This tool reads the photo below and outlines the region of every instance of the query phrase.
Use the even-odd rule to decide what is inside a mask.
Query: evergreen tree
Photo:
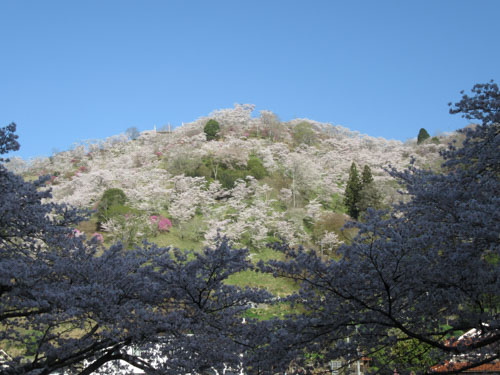
[[[362,188],[362,182],[360,177],[355,163],[353,162],[351,166],[347,183],[345,191],[344,202],[345,206],[347,207],[348,213],[352,218],[357,220],[359,216],[359,210],[357,206],[357,202],[359,201],[359,194]]]
[[[217,139],[219,131],[220,131],[220,127],[219,123],[215,120],[214,119],[210,119],[206,124],[204,128],[204,133],[205,131],[207,141],[209,141]]]
[[[426,139],[430,138],[430,136],[427,131],[423,128],[421,128],[418,135],[417,140],[417,144],[420,144],[426,140]]]
[[[371,170],[369,166],[367,165],[365,165],[362,174],[362,183],[363,187],[373,182],[373,178]]]
[[[369,166],[365,165],[363,170],[361,179],[362,185],[356,204],[360,214],[363,215],[368,208],[380,209],[381,205],[382,197],[376,186]]]

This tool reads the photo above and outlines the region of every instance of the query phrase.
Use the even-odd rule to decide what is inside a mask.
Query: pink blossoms
[[[157,224],[158,230],[161,231],[169,231],[169,230],[172,226],[172,224],[170,220],[160,215],[151,215],[150,218],[151,222]]]

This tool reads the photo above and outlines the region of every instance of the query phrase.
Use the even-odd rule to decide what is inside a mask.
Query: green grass
[[[282,278],[275,278],[271,275],[249,270],[229,276],[227,283],[235,286],[244,287],[262,288],[277,296],[286,296],[298,290],[299,288],[298,284],[290,280]],[[196,240],[188,235],[189,228],[184,229],[175,226],[168,232],[160,233],[155,237],[149,239],[149,241],[154,243],[161,247],[172,247],[187,250],[201,251],[203,245],[201,240]],[[254,317],[260,319],[269,319],[273,317],[283,317],[287,314],[294,312],[288,304],[282,303],[270,305],[262,305],[247,312],[247,317]],[[260,261],[279,260],[285,260],[285,254],[264,246],[250,252],[250,258],[252,263],[256,264]],[[88,239],[97,229],[97,219],[94,214],[89,220],[79,224],[78,229],[86,233]],[[105,237],[105,244],[110,245],[105,233],[103,233]],[[165,212],[160,212],[164,217],[169,215]]]
[[[185,250],[194,250],[199,251],[204,247],[200,241],[194,241],[186,238],[182,239],[179,235],[179,229],[175,228],[171,228],[170,232],[162,233],[155,237],[149,240],[161,247],[165,247],[169,246],[180,249]]]
[[[281,302],[276,304],[264,306],[260,306],[257,308],[251,309],[245,312],[245,316],[249,318],[255,318],[259,320],[267,320],[273,318],[278,318],[283,319],[287,315],[293,312],[293,310],[288,303]]]
[[[262,260],[263,261],[265,262],[269,260],[284,260],[285,258],[284,254],[267,247],[263,247],[261,248],[260,248],[255,251],[251,252],[250,256],[253,262],[256,263]]]
[[[288,280],[279,278],[275,278],[271,275],[248,270],[231,275],[228,279],[228,284],[242,287],[246,286],[256,288],[262,288],[277,296],[283,296],[291,294],[298,289],[298,284]]]

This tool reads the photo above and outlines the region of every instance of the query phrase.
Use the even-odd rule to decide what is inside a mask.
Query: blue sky
[[[102,138],[120,133],[133,126],[143,130],[169,123],[178,125],[208,114],[215,109],[232,107],[234,103],[253,103],[257,110],[270,109],[283,120],[301,117],[337,124],[374,136],[404,140],[416,136],[422,126],[431,134],[454,130],[467,124],[463,119],[448,114],[447,102],[459,100],[461,90],[468,90],[477,83],[499,78],[500,68],[499,29],[500,1],[421,0],[417,1],[333,1],[306,0],[198,1],[50,1],[1,0],[0,8],[0,127],[13,121],[17,123],[22,150],[14,154],[26,158],[51,154],[54,149],[63,150],[80,140]]]

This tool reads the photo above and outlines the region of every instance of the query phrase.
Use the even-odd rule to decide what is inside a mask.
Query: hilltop
[[[27,166],[14,159],[9,166],[29,178],[47,174],[52,176],[50,184],[55,202],[66,203],[82,208],[96,209],[105,191],[112,188],[122,189],[128,202],[99,226],[95,217],[79,229],[90,236],[98,231],[107,240],[122,240],[130,246],[146,237],[160,244],[196,248],[213,243],[218,232],[227,236],[237,246],[245,246],[257,252],[268,242],[282,237],[292,244],[302,244],[324,250],[334,250],[339,243],[350,239],[340,229],[348,218],[343,202],[345,188],[351,163],[356,163],[359,169],[368,166],[371,170],[381,206],[387,206],[400,199],[395,181],[383,170],[390,166],[400,169],[407,167],[414,156],[417,166],[440,168],[439,150],[446,148],[451,136],[434,137],[419,145],[415,140],[403,142],[359,134],[341,126],[304,119],[282,122],[271,111],[261,111],[260,117],[252,117],[253,105],[236,105],[231,109],[219,110],[173,130],[146,131],[131,139],[123,134],[98,141],[86,141],[72,149],[33,161]],[[203,128],[210,118],[221,124],[217,140],[208,141]],[[173,227],[158,231],[157,222],[150,217],[168,219]]]

